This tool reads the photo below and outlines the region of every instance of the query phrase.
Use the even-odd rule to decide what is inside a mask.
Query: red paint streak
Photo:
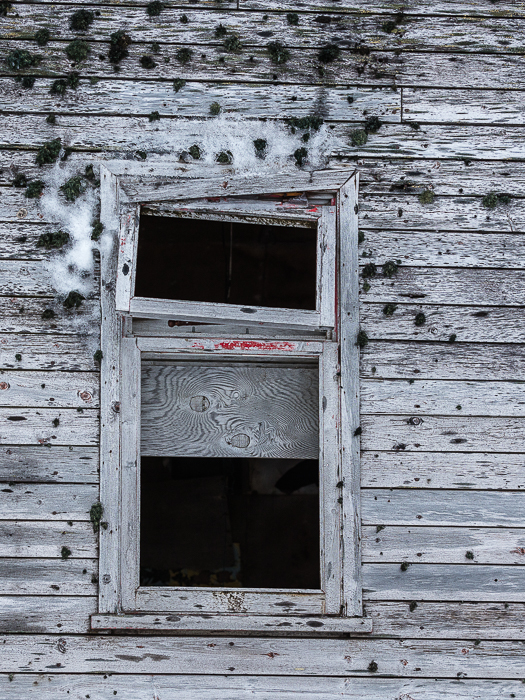
[[[306,211],[312,212],[316,212],[318,211],[318,207],[315,206],[315,207],[309,209]]]
[[[295,344],[293,343],[280,341],[274,342],[246,341],[225,341],[221,342],[215,343],[215,349],[234,350],[242,349],[243,350],[255,349],[262,350],[286,350],[291,351],[295,349]]]
[[[192,346],[193,348],[200,349],[204,350],[205,348],[205,347],[202,343],[194,342]]]

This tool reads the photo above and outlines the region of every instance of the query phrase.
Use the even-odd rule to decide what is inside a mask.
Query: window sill
[[[122,630],[176,632],[183,634],[196,633],[263,634],[267,636],[277,635],[288,636],[331,636],[344,633],[372,633],[372,619],[360,617],[314,616],[296,616],[252,615],[239,613],[225,614],[175,614],[135,614],[129,614],[96,614],[91,616],[91,630]]]

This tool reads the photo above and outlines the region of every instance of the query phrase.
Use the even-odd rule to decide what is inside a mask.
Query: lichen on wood
[[[61,148],[61,139],[58,138],[44,143],[38,150],[36,156],[36,164],[41,165],[55,163],[59,156]]]

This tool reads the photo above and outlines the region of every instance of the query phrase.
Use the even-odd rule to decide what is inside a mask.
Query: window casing
[[[280,176],[284,191],[303,193],[298,205],[293,199],[275,200],[248,198],[248,194],[270,194],[274,186],[264,181],[228,181],[234,196],[211,202],[202,197],[207,192],[214,198],[224,180],[173,182],[172,186],[143,193],[143,201],[129,201],[124,180],[108,170],[102,173],[102,214],[110,231],[119,220],[118,249],[103,251],[102,272],[103,339],[101,465],[101,499],[110,527],[101,533],[99,614],[92,617],[93,629],[126,628],[221,631],[237,627],[247,631],[323,634],[338,631],[371,631],[371,622],[361,617],[359,506],[359,436],[354,434],[359,424],[357,318],[357,175],[349,178],[347,173],[327,173],[322,186],[295,182],[298,175]],[[262,363],[311,361],[317,363],[319,375],[320,590],[226,588],[150,587],[139,585],[141,410],[141,363],[147,360],[203,363],[237,361]],[[287,309],[139,297],[135,295],[135,278],[141,209],[150,213],[228,221],[272,221],[281,226],[305,225],[317,229],[316,310]],[[252,455],[259,449],[252,435],[249,441]]]

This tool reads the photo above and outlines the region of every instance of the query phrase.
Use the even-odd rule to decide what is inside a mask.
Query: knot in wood
[[[78,394],[79,398],[83,401],[89,404],[92,400],[92,394],[88,391],[79,391]]]
[[[250,438],[247,434],[239,433],[227,438],[226,439],[226,443],[234,447],[242,449],[248,447],[250,443]]]
[[[102,583],[105,584],[109,584],[111,580],[111,576],[108,574],[104,574],[102,577]]]
[[[408,423],[412,425],[417,425],[415,426],[422,424],[422,419],[418,417],[411,417],[408,421]]]
[[[27,209],[25,208],[20,208],[17,213],[17,218],[22,219],[26,217],[28,213]]]
[[[10,384],[7,382],[0,382],[0,390],[6,390],[10,388]]]
[[[66,653],[66,640],[62,638],[60,638],[57,643],[57,648],[60,653]]]
[[[115,413],[119,413],[120,411],[120,402],[118,401],[114,401],[111,406],[113,412]]]
[[[196,395],[190,399],[190,408],[194,411],[199,413],[207,411],[210,405],[210,401],[206,396],[202,395]]]

